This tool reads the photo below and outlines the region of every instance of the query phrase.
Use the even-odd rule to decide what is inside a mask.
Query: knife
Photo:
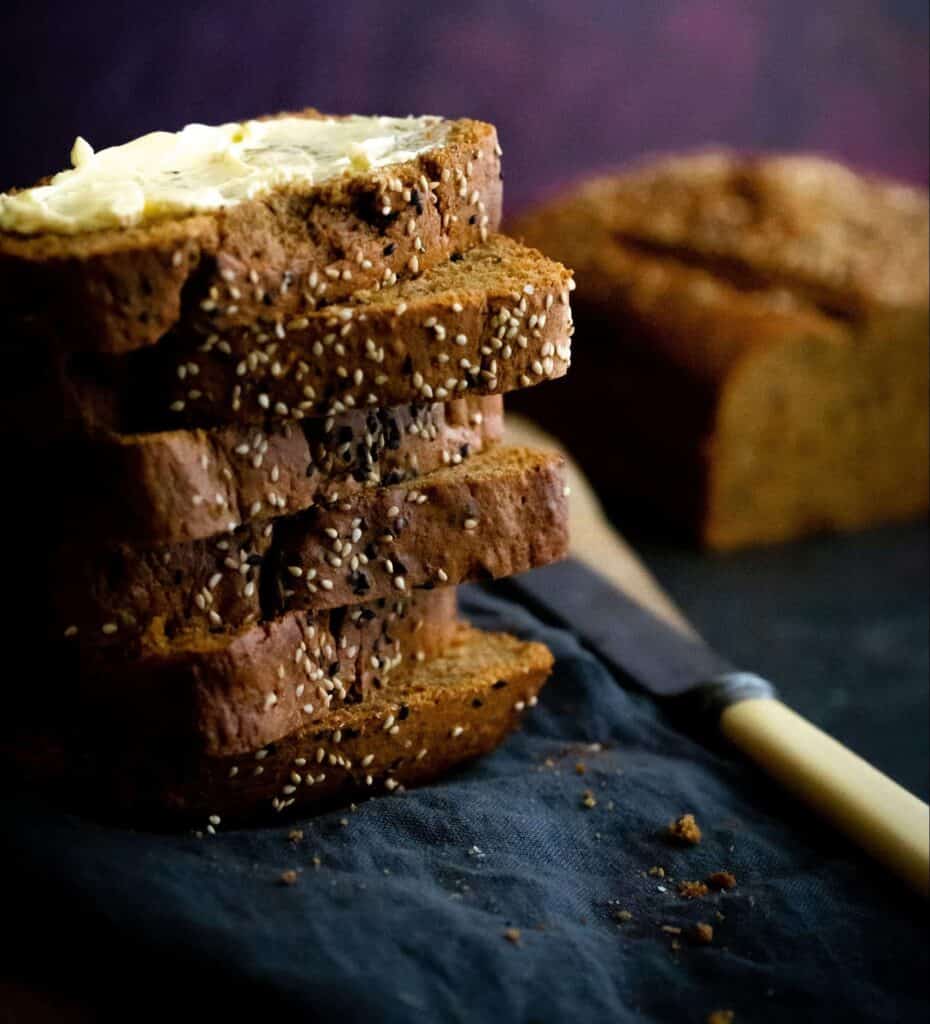
[[[521,600],[568,627],[618,675],[672,709],[697,710],[751,761],[923,896],[930,896],[930,807],[780,701],[774,686],[757,674],[741,670],[704,643],[607,520],[583,475],[566,455],[571,492],[572,559],[509,579],[506,584]],[[560,447],[536,427],[508,416],[508,440]]]

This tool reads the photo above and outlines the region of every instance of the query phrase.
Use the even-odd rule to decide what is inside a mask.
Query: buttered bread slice
[[[179,323],[208,335],[264,318],[299,316],[325,302],[341,301],[360,289],[378,288],[417,275],[486,239],[499,225],[501,202],[500,152],[494,127],[483,122],[436,118],[333,117],[307,110],[260,120],[216,126],[191,125],[180,132],[157,132],[97,154],[80,138],[72,151],[73,167],[30,189],[0,194],[0,304],[4,338],[20,332],[52,339],[62,350],[119,353],[150,345]]]

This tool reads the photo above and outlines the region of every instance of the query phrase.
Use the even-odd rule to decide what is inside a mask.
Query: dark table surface
[[[926,524],[922,522],[849,536],[818,538],[796,544],[724,555],[709,555],[641,535],[630,539],[659,580],[709,642],[740,665],[760,673],[776,683],[786,702],[925,800],[928,788],[928,537]]]

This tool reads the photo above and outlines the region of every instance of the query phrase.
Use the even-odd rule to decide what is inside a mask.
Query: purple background
[[[328,0],[324,3],[191,0],[187,3],[7,2],[0,20],[1,187],[25,183],[65,165],[74,134],[82,133],[98,148],[156,128],[175,128],[190,120],[213,122],[308,104],[336,112],[468,114],[497,123],[502,134],[510,211],[567,179],[645,152],[717,141],[757,148],[815,148],[911,181],[927,180],[928,21],[926,0],[476,0],[454,4],[444,0]]]

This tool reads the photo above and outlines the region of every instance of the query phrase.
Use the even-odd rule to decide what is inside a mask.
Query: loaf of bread
[[[584,334],[570,380],[516,396],[514,404],[562,435],[617,512],[658,518],[717,549],[786,540],[824,530],[848,530],[919,515],[928,507],[928,204],[925,192],[860,176],[841,166],[812,156],[748,158],[722,152],[660,160],[618,175],[589,182],[511,225],[515,235],[574,266],[579,284],[573,300]],[[591,408],[610,409],[602,429],[590,429]]]

